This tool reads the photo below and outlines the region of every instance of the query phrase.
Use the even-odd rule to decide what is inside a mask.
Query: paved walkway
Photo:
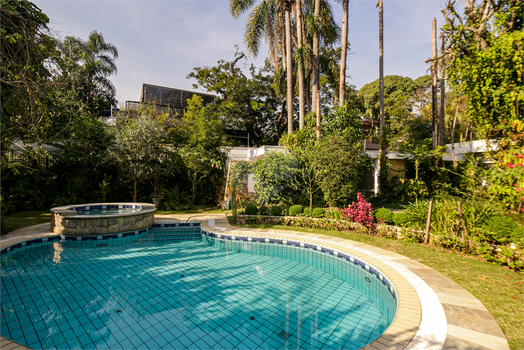
[[[397,333],[392,337],[384,336],[385,341],[372,343],[365,349],[422,349],[481,350],[485,349],[502,350],[510,349],[507,341],[496,321],[480,301],[454,281],[417,261],[370,245],[325,235],[313,234],[295,231],[265,230],[257,230],[234,227],[230,226],[223,214],[201,215],[155,215],[155,223],[167,222],[175,220],[186,221],[201,221],[202,226],[218,233],[244,235],[292,238],[299,238],[303,240],[320,242],[324,245],[352,251],[353,256],[367,256],[365,260],[378,267],[389,276],[402,276],[394,277],[401,302],[397,319],[399,327],[410,330]],[[14,231],[0,238],[0,248],[20,241],[39,236],[50,235],[49,224],[39,224]],[[0,349],[4,350],[27,348],[0,336]],[[407,310],[408,314],[400,314],[401,309]],[[393,323],[391,328],[397,327]],[[421,310],[419,315],[416,310]]]

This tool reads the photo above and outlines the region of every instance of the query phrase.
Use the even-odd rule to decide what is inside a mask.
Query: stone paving
[[[365,244],[324,235],[306,233],[297,231],[259,230],[231,227],[223,214],[201,215],[155,215],[155,223],[177,220],[184,221],[200,221],[204,227],[226,234],[234,234],[235,231],[259,236],[268,235],[274,237],[299,236],[305,240],[324,241],[326,245],[351,249],[361,254],[367,255],[366,260],[379,268],[389,276],[394,274],[394,282],[399,292],[404,289],[404,300],[409,300],[401,304],[397,318],[401,319],[397,326],[393,324],[390,328],[397,328],[394,336],[383,335],[383,342],[375,342],[367,346],[366,349],[418,349],[481,350],[485,349],[502,350],[510,349],[505,336],[494,318],[477,298],[449,278],[419,262],[398,254]],[[38,236],[53,235],[48,222],[16,230],[0,238],[0,247]],[[438,310],[442,310],[445,317],[445,334],[443,338],[437,335],[433,341],[423,338],[431,336],[432,318],[438,318]],[[424,303],[424,299],[429,300],[426,294],[435,294],[438,299],[433,308],[437,311],[424,315],[417,312]],[[28,349],[4,337],[0,337],[0,350]],[[424,282],[414,286],[416,278]],[[398,272],[402,271],[402,277]]]

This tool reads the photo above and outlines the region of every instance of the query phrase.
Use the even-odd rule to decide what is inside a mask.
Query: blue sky
[[[146,83],[191,90],[194,80],[185,78],[195,67],[214,66],[219,59],[233,60],[236,45],[247,54],[243,39],[244,26],[247,15],[235,20],[229,14],[227,0],[155,1],[122,1],[116,0],[88,1],[32,0],[49,16],[52,30],[61,37],[74,36],[86,39],[93,29],[103,33],[105,40],[116,45],[120,53],[117,61],[118,73],[111,78],[117,90],[117,99],[120,103],[139,100],[142,83]],[[427,73],[429,65],[424,62],[431,54],[432,19],[436,16],[438,28],[445,22],[441,11],[445,5],[445,0],[392,1],[384,0],[384,74],[408,76],[414,79]],[[350,0],[349,41],[351,45],[351,53],[348,57],[348,82],[360,88],[378,78],[378,11],[375,7],[378,0]],[[243,62],[247,67],[252,63],[258,66],[262,64],[267,54],[267,46],[263,46],[257,59],[251,57]],[[342,19],[341,4],[333,2],[336,18],[340,26]]]

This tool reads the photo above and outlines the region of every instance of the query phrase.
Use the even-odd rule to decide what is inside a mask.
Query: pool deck
[[[394,283],[399,295],[399,307],[397,316],[391,325],[382,336],[364,348],[368,350],[397,349],[417,349],[482,350],[486,349],[501,350],[511,349],[502,331],[494,318],[478,299],[451,279],[417,261],[389,251],[362,243],[325,235],[294,231],[242,228],[230,226],[224,214],[208,215],[204,214],[194,215],[155,215],[155,223],[169,222],[174,220],[187,221],[201,221],[202,228],[223,234],[285,239],[291,238],[320,245],[351,254],[362,259],[378,268],[390,278]],[[52,235],[49,222],[16,230],[0,238],[0,248],[21,241],[40,236]],[[0,349],[5,350],[27,348],[0,335]]]

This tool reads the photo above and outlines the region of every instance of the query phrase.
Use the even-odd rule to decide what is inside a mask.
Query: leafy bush
[[[481,225],[481,230],[484,231],[483,236],[487,242],[496,243],[508,243],[512,242],[516,243],[522,240],[523,236],[523,229],[513,222],[513,220],[505,216],[497,215],[492,215],[482,227]]]
[[[292,216],[297,216],[301,214],[304,209],[303,206],[299,205],[294,205],[289,208],[289,215]]]
[[[269,208],[267,206],[263,205],[258,209],[258,213],[261,215],[268,215],[269,213]]]
[[[272,215],[279,216],[281,215],[283,210],[282,209],[280,206],[273,206],[272,205],[271,210]]]
[[[358,202],[354,202],[347,208],[344,209],[344,216],[350,220],[358,223],[365,227],[366,229],[371,230],[373,229],[374,216],[372,212],[372,205],[366,201],[363,197],[360,192],[357,195]]]
[[[393,222],[393,213],[391,210],[384,208],[380,208],[375,212],[375,216],[376,222],[381,223],[392,224]]]
[[[256,206],[252,205],[248,205],[245,209],[245,214],[248,215],[256,215],[258,212],[258,208]]]
[[[393,216],[393,223],[398,226],[404,226],[408,221],[408,216],[404,213],[395,213]]]
[[[324,216],[325,210],[321,208],[314,208],[312,213],[312,217],[317,218],[325,217]]]
[[[340,219],[341,215],[340,211],[336,209],[331,209],[326,211],[324,216],[327,218],[332,219]]]
[[[304,216],[310,216],[310,209],[311,208],[307,207],[303,209],[303,212]]]

